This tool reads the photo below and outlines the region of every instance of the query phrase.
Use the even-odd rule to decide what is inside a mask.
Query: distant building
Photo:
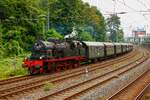
[[[133,38],[133,42],[139,44],[143,43],[144,42],[144,38],[146,35],[146,30],[143,28],[138,28],[132,31]]]
[[[140,28],[137,29],[132,31],[134,37],[142,37],[146,35],[146,30],[144,28],[138,29]]]
[[[132,36],[127,38],[126,39],[127,42],[133,42],[131,43],[141,44],[148,41],[150,37],[150,33],[146,33],[146,30],[143,28],[136,28],[138,29],[134,29],[132,32]]]

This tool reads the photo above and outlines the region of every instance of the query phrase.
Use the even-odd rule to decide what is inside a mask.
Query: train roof
[[[104,42],[105,45],[115,45],[113,43],[109,42]]]
[[[112,43],[115,45],[121,45],[121,43]]]
[[[119,43],[122,45],[128,45],[128,43]]]
[[[112,46],[117,45],[132,45],[134,44],[128,43],[123,43],[113,42],[115,43],[107,42],[96,42],[86,41],[82,41],[85,45],[90,46],[99,46],[110,45],[114,45]]]
[[[85,41],[81,41],[87,46],[104,46],[104,43],[102,42],[95,42]]]
[[[132,43],[128,43],[128,45],[134,45]]]

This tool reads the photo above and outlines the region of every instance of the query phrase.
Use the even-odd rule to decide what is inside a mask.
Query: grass
[[[48,91],[56,86],[54,84],[49,82],[45,82],[45,83],[43,87],[44,91]]]
[[[20,55],[16,57],[11,57],[0,59],[0,80],[6,79],[12,77],[21,76],[29,74],[28,73],[27,69],[24,69],[22,66],[23,59],[28,55],[30,54],[23,54],[25,55]]]

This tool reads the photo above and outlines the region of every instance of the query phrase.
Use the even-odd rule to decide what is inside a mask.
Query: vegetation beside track
[[[120,21],[119,17],[115,15],[110,18],[106,20],[105,19],[102,13],[94,6],[90,5],[82,0],[72,0],[74,1],[68,0],[13,0],[0,0],[0,72],[0,80],[12,76],[25,75],[27,72],[22,69],[21,65],[23,58],[24,57],[17,57],[16,60],[17,58],[16,68],[12,67],[14,66],[13,62],[13,58],[7,58],[15,55],[17,56],[26,52],[29,52],[33,44],[36,40],[41,39],[48,40],[46,39],[50,37],[53,38],[63,39],[64,36],[71,33],[73,28],[75,28],[78,33],[78,37],[75,37],[80,40],[93,41],[111,41],[107,35],[107,30],[111,32],[113,31],[115,33],[116,39],[119,42],[123,42],[123,32],[120,26]],[[115,25],[115,29],[111,29],[112,25]],[[113,40],[115,39],[112,35]],[[115,24],[110,24],[113,22]]]
[[[23,54],[25,55],[21,55],[16,57],[11,57],[3,59],[0,59],[0,80],[7,79],[7,78],[21,76],[29,74],[28,73],[28,71],[22,67],[22,62],[25,56],[30,54]]]

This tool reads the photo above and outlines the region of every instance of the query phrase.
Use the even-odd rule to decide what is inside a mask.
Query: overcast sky
[[[123,29],[125,33],[126,38],[127,36],[131,36],[132,34],[132,30],[137,28],[137,27],[141,28],[145,28],[148,34],[149,32],[150,34],[150,0],[84,0],[82,1],[88,2],[92,5],[98,6],[96,7],[102,12],[106,19],[111,13],[128,12],[125,14],[118,14],[118,15],[121,19],[120,18],[121,22],[121,26]]]

